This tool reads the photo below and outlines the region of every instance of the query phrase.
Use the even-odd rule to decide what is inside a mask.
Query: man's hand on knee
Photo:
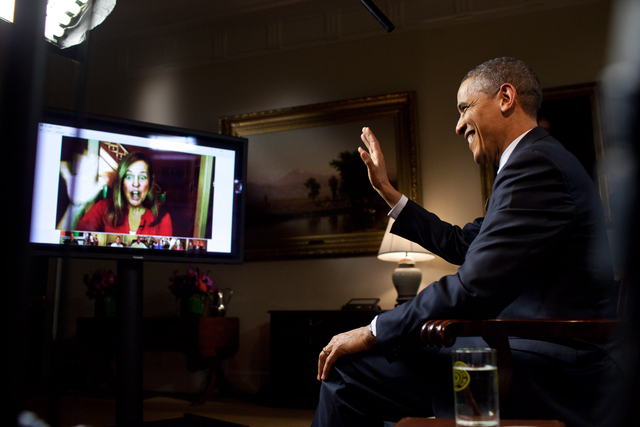
[[[371,349],[376,343],[375,337],[371,334],[368,325],[354,330],[334,336],[329,343],[324,347],[319,356],[318,365],[318,380],[325,380],[332,366],[338,358],[348,354],[353,354]]]

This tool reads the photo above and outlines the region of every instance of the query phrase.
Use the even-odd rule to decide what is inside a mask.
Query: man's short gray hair
[[[475,79],[472,84],[475,89],[484,93],[493,94],[497,93],[502,84],[509,83],[515,87],[517,94],[517,99],[525,113],[536,119],[539,112],[542,100],[542,89],[539,81],[535,73],[531,67],[522,61],[511,57],[502,57],[484,62],[473,69],[463,78],[463,82],[469,79]]]

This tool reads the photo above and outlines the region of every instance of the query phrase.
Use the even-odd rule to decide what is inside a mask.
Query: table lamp
[[[392,280],[397,291],[398,295],[396,302],[396,306],[405,302],[416,296],[421,282],[422,276],[421,270],[415,267],[416,262],[428,261],[436,258],[433,254],[419,245],[390,232],[394,220],[390,217],[378,254],[378,259],[385,261],[398,262],[398,266],[394,271],[392,275]]]

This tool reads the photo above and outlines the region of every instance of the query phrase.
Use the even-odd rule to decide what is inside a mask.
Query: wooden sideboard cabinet
[[[317,380],[317,364],[319,353],[334,335],[369,324],[374,317],[383,311],[339,310],[332,311],[270,311],[270,375],[269,382],[261,391],[260,397],[263,403],[270,406],[313,409],[317,406],[320,384]]]

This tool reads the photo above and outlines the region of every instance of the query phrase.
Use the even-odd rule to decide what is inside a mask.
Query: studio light
[[[14,16],[15,0],[0,0],[0,18],[9,22],[13,22]]]
[[[86,32],[94,28],[101,23],[111,12],[115,6],[117,0],[48,0],[46,21],[45,28],[45,38],[53,44],[61,48],[65,48],[82,43],[86,38]]]

